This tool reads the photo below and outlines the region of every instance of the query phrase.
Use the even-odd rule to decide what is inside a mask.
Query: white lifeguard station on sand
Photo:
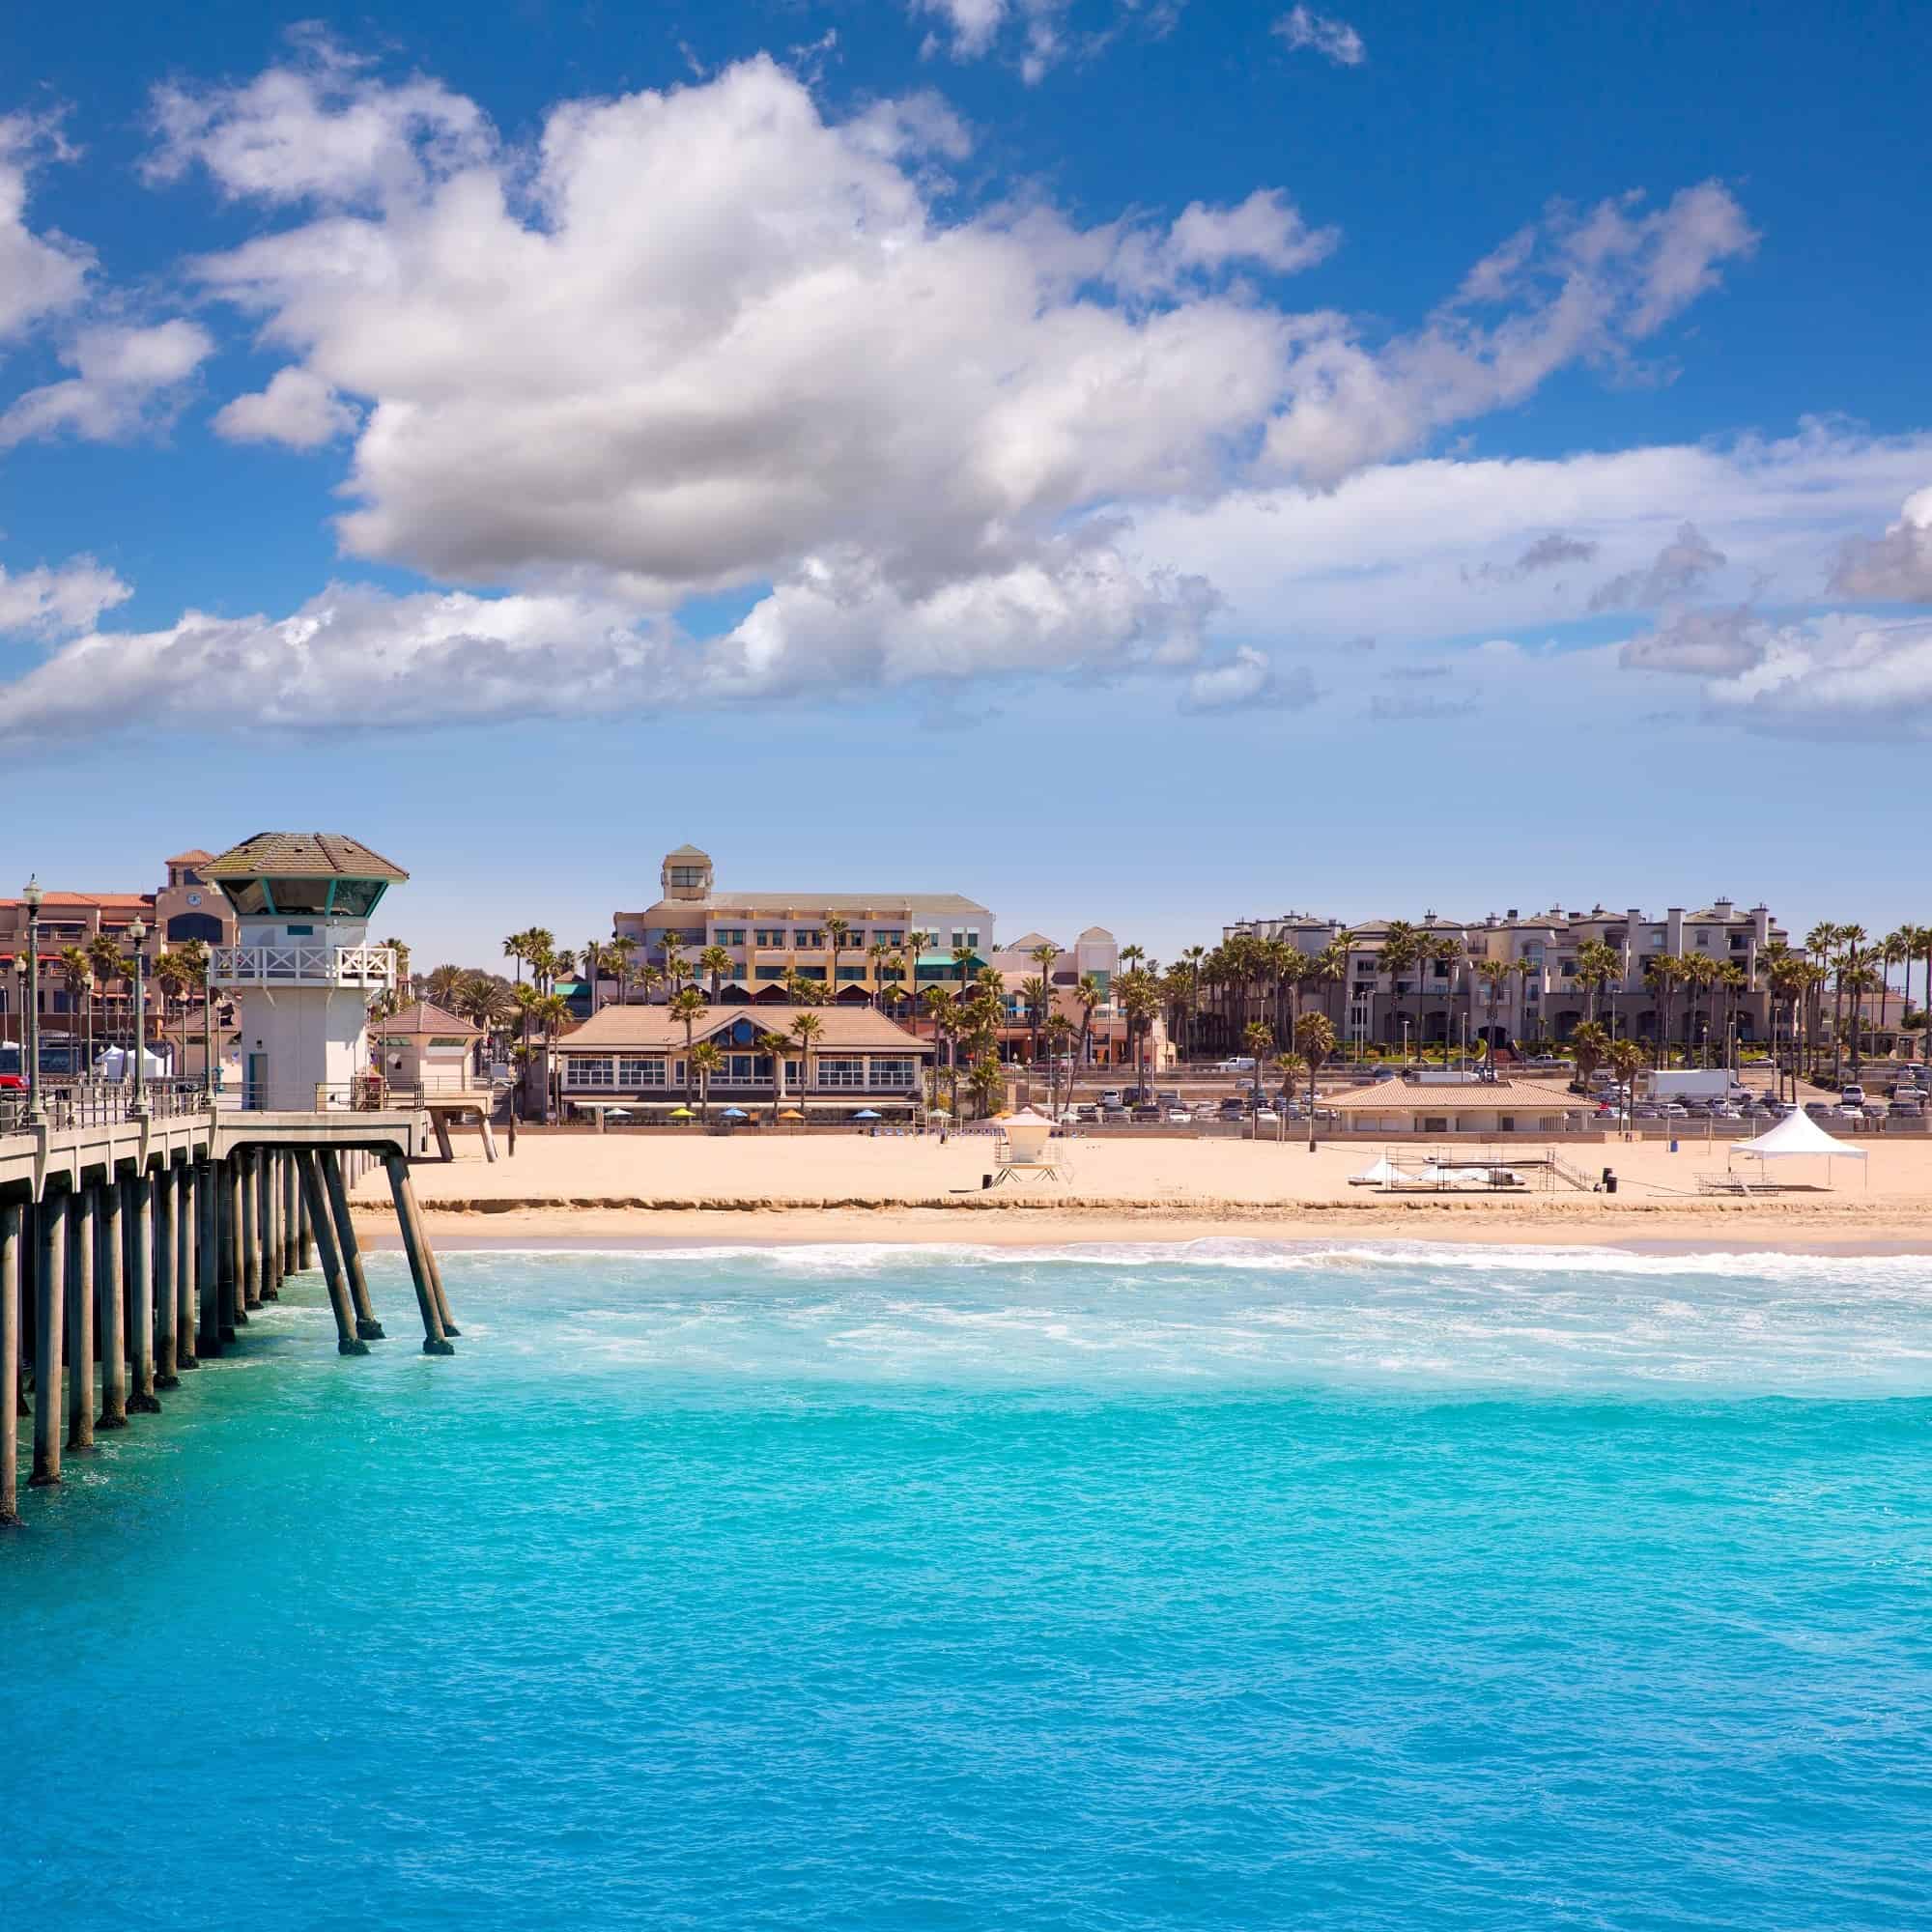
[[[1021,1185],[1028,1181],[1064,1180],[1068,1173],[1065,1142],[1053,1142],[1054,1123],[1045,1116],[1028,1109],[1000,1122],[1001,1135],[995,1153],[995,1170],[988,1184],[995,1187],[1009,1180]]]

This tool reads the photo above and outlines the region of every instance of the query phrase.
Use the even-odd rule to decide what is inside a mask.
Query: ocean
[[[123,1922],[164,1928],[1918,1928],[1932,1925],[1932,1262],[1234,1241],[1051,1251],[840,1246],[446,1256],[461,1341],[452,1360],[423,1358],[400,1264],[371,1258],[391,1342],[339,1359],[318,1276],[296,1280],[229,1354],[24,1506],[30,1526],[0,1548],[0,1925],[34,1932]]]

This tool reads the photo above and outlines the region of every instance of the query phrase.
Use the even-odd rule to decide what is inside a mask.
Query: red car
[[[25,1090],[26,1084],[24,1077],[16,1074],[0,1073],[0,1090]]]

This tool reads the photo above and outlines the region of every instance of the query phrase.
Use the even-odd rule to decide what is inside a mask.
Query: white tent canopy
[[[1866,1151],[1829,1135],[1809,1114],[1801,1111],[1790,1114],[1761,1135],[1733,1145],[1732,1151],[1762,1160],[1799,1156],[1867,1158]]]
[[[133,1069],[133,1050],[120,1046],[108,1047],[96,1058],[95,1072],[105,1080],[119,1082],[128,1079]],[[141,1068],[144,1077],[164,1077],[168,1069],[166,1060],[150,1050],[142,1049]]]

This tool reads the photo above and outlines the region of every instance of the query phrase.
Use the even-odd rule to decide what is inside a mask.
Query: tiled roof
[[[696,858],[709,861],[710,855],[692,844],[686,842],[666,855],[668,859]]]
[[[63,909],[140,910],[152,908],[155,902],[153,894],[93,894],[48,891],[43,894],[41,911],[43,918],[49,911]],[[20,908],[24,906],[24,899],[0,897],[0,907]]]
[[[406,872],[357,840],[337,833],[259,833],[229,849],[205,867],[211,878],[333,876],[398,881],[409,878]]]
[[[1435,1113],[1499,1110],[1517,1107],[1594,1112],[1596,1102],[1559,1083],[1525,1080],[1507,1080],[1442,1083],[1388,1079],[1367,1088],[1322,1097],[1321,1102],[1342,1112],[1392,1113],[1397,1112]]]
[[[430,1002],[418,1001],[401,1009],[394,1016],[372,1025],[371,1032],[380,1037],[410,1035],[437,1035],[459,1034],[473,1037],[481,1037],[481,1030],[467,1020]]]
[[[195,848],[172,856],[163,862],[167,865],[198,865],[212,862],[214,855],[199,848]]]
[[[832,1006],[806,1008],[784,1005],[721,1004],[709,1008],[693,1028],[693,1042],[702,1040],[745,1018],[760,1032],[788,1033],[796,1016],[809,1011],[821,1022],[822,1030],[814,1043],[814,1052],[845,1048],[916,1050],[930,1054],[932,1045],[883,1015],[867,1008]],[[569,1051],[632,1047],[683,1049],[685,1027],[664,1005],[608,1006],[557,1043]]]

